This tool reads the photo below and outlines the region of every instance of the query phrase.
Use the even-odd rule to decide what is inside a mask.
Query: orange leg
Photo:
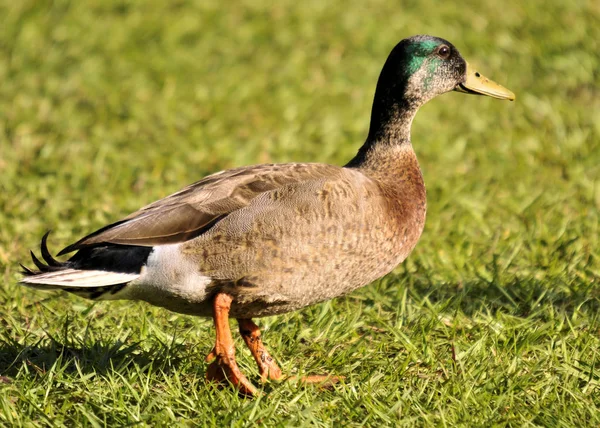
[[[258,366],[262,382],[264,382],[268,379],[275,380],[281,379],[282,375],[281,369],[280,369],[263,344],[260,331],[257,325],[250,319],[238,319],[239,327],[239,331],[247,346],[250,350]]]
[[[238,319],[240,333],[246,344],[250,350],[258,366],[260,372],[262,383],[268,379],[273,380],[280,380],[283,378],[281,370],[264,346],[258,326],[250,319]],[[301,377],[296,376],[288,377],[286,380],[294,382],[295,381],[306,384],[319,384],[323,387],[327,388],[339,382],[343,377],[324,375],[310,375]]]
[[[209,366],[207,370],[206,376],[209,381],[221,382],[227,380],[239,389],[240,393],[247,395],[255,395],[258,391],[249,381],[239,369],[235,359],[235,348],[229,325],[229,313],[232,301],[232,297],[224,293],[220,293],[215,296],[213,304],[213,314],[216,331],[216,340],[215,347],[207,357],[207,360],[216,359]]]

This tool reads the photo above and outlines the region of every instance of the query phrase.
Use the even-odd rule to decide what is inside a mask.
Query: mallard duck
[[[380,74],[375,93],[368,136],[355,157],[344,167],[315,163],[269,164],[243,167],[215,173],[165,198],[144,207],[121,220],[104,227],[66,247],[58,255],[76,252],[68,261],[56,261],[47,248],[47,233],[41,240],[41,253],[44,263],[31,253],[36,270],[23,267],[25,276],[20,283],[39,289],[60,289],[94,300],[138,299],[180,313],[214,318],[217,342],[208,357],[207,379],[218,381],[228,380],[244,394],[255,394],[257,390],[237,367],[229,317],[238,319],[240,333],[256,361],[262,380],[282,378],[281,371],[264,346],[259,329],[251,319],[289,312],[346,294],[387,274],[406,258],[415,246],[423,230],[426,212],[426,193],[423,179],[410,137],[411,123],[420,106],[440,94],[455,91],[513,100],[513,93],[474,71],[451,43],[441,38],[419,35],[402,40],[392,50]]]

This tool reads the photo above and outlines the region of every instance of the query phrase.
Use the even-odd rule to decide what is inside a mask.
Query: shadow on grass
[[[551,307],[555,310],[567,313],[572,313],[579,310],[600,311],[600,285],[592,281],[586,281],[579,279],[574,280],[559,278],[541,281],[533,278],[516,278],[501,281],[484,279],[468,281],[463,283],[436,283],[424,277],[415,277],[408,273],[401,273],[393,277],[389,283],[394,284],[402,283],[408,288],[408,294],[416,302],[427,300],[432,304],[439,305],[446,311],[454,311],[458,310],[468,316],[483,312],[494,314],[501,312],[524,317],[534,315],[542,309]],[[389,284],[385,288],[391,288]]]
[[[142,371],[160,371],[168,373],[172,370],[176,370],[189,352],[183,344],[161,344],[148,351],[141,348],[138,343],[130,344],[119,340],[115,341],[105,340],[95,341],[91,344],[73,343],[48,336],[31,345],[4,340],[0,341],[0,376],[12,378],[25,369],[30,375],[45,375],[52,367],[60,367],[61,372],[70,373],[80,372],[87,373],[105,374],[115,371],[120,372],[132,367]]]

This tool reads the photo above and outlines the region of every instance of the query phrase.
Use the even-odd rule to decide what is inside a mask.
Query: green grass
[[[233,425],[276,425],[531,426],[600,426],[600,255],[599,251],[600,165],[600,6],[596,1],[420,2],[365,1],[356,3],[311,1],[245,2],[190,1],[0,1],[0,353],[0,426]],[[331,373],[346,376],[332,391],[289,384],[267,384],[260,399],[242,399],[233,390],[206,385],[204,356],[211,348],[214,335],[210,320],[181,316],[140,303],[91,303],[71,296],[38,293],[18,286],[19,267],[47,229],[54,230],[49,243],[54,251],[101,226],[214,171],[240,165],[265,162],[312,161],[342,164],[354,154],[366,135],[374,85],[387,54],[399,39],[421,32],[448,38],[479,71],[517,93],[515,104],[459,94],[446,94],[425,106],[414,121],[413,140],[428,187],[429,214],[423,237],[410,258],[390,275],[346,297],[295,313],[259,320],[266,342],[286,373]],[[240,365],[257,382],[255,364],[238,341]]]

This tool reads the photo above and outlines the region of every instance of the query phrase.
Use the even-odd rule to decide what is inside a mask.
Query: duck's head
[[[419,107],[436,96],[451,91],[457,91],[471,94],[484,95],[500,99],[514,100],[515,96],[511,91],[488,79],[470,67],[453,45],[444,39],[425,35],[418,35],[403,40],[397,44],[390,54],[381,72],[375,93],[371,117],[371,122],[367,139],[357,155],[347,166],[379,165],[382,161],[376,157],[382,156],[378,148],[385,147],[396,147],[410,142],[410,131],[413,119]],[[372,153],[376,154],[373,162],[369,161]]]
[[[394,98],[396,102],[406,103],[415,107],[421,105],[436,96],[449,91],[456,91],[479,95],[484,95],[500,99],[514,100],[515,96],[511,91],[488,79],[475,70],[471,68],[452,44],[444,39],[425,35],[418,35],[403,40],[397,44],[390,54],[382,71],[378,85],[378,91],[384,91],[379,94],[386,98]]]

